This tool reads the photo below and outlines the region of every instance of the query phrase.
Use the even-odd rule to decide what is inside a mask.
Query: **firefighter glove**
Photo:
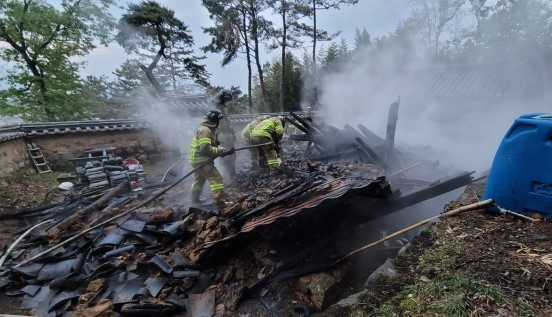
[[[234,154],[235,153],[235,149],[234,148],[228,149],[222,148],[222,154],[221,152],[220,157],[223,157]]]

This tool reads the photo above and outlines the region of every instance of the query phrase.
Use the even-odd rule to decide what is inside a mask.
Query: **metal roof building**
[[[420,98],[431,98],[442,99],[446,98],[463,99],[481,99],[485,100],[492,99],[519,98],[539,98],[548,94],[550,74],[544,69],[540,69],[534,65],[516,65],[500,63],[488,64],[450,65],[429,67],[412,71],[407,81],[404,95]]]

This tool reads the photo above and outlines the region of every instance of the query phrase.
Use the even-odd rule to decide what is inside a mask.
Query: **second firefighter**
[[[254,127],[251,133],[251,140],[252,144],[257,145],[268,143],[270,143],[257,149],[257,155],[259,163],[265,160],[268,164],[271,174],[277,174],[280,170],[280,163],[278,159],[279,143],[283,136],[284,118],[281,116],[276,116],[262,121]]]
[[[189,161],[193,168],[198,168],[194,173],[194,179],[192,185],[191,199],[192,203],[199,203],[202,189],[206,181],[210,182],[210,187],[214,202],[219,207],[225,207],[224,196],[224,188],[222,176],[214,164],[214,159],[218,157],[224,157],[234,153],[234,149],[228,149],[218,146],[217,129],[220,121],[224,116],[219,110],[211,110],[204,118],[192,141],[190,150]]]

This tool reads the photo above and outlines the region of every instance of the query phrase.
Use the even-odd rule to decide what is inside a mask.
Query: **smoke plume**
[[[511,59],[503,58],[497,64],[482,65],[480,70],[499,77],[486,79],[490,82],[481,81],[481,87],[469,87],[469,80],[473,80],[467,72],[478,72],[476,61],[469,61],[461,65],[430,62],[408,56],[402,47],[375,51],[372,47],[358,53],[350,64],[345,65],[338,71],[327,75],[322,79],[320,103],[325,107],[327,122],[336,126],[363,124],[384,139],[389,105],[400,98],[400,104],[395,143],[398,148],[425,153],[428,160],[438,159],[442,165],[470,171],[483,172],[490,168],[496,150],[507,130],[518,116],[527,113],[550,111],[550,98],[545,96],[535,98],[531,95],[518,92],[517,84],[532,74]],[[441,83],[430,75],[441,75],[444,81],[447,76],[464,80],[452,83],[448,87],[434,88]],[[502,88],[501,92],[485,91],[485,85]],[[477,99],[477,88],[482,97]]]

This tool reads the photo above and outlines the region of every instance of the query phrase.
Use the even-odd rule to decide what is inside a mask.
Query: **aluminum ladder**
[[[40,173],[45,173],[52,172],[49,166],[47,161],[45,159],[40,148],[33,142],[28,142],[27,145],[28,151],[31,158],[39,174]]]

